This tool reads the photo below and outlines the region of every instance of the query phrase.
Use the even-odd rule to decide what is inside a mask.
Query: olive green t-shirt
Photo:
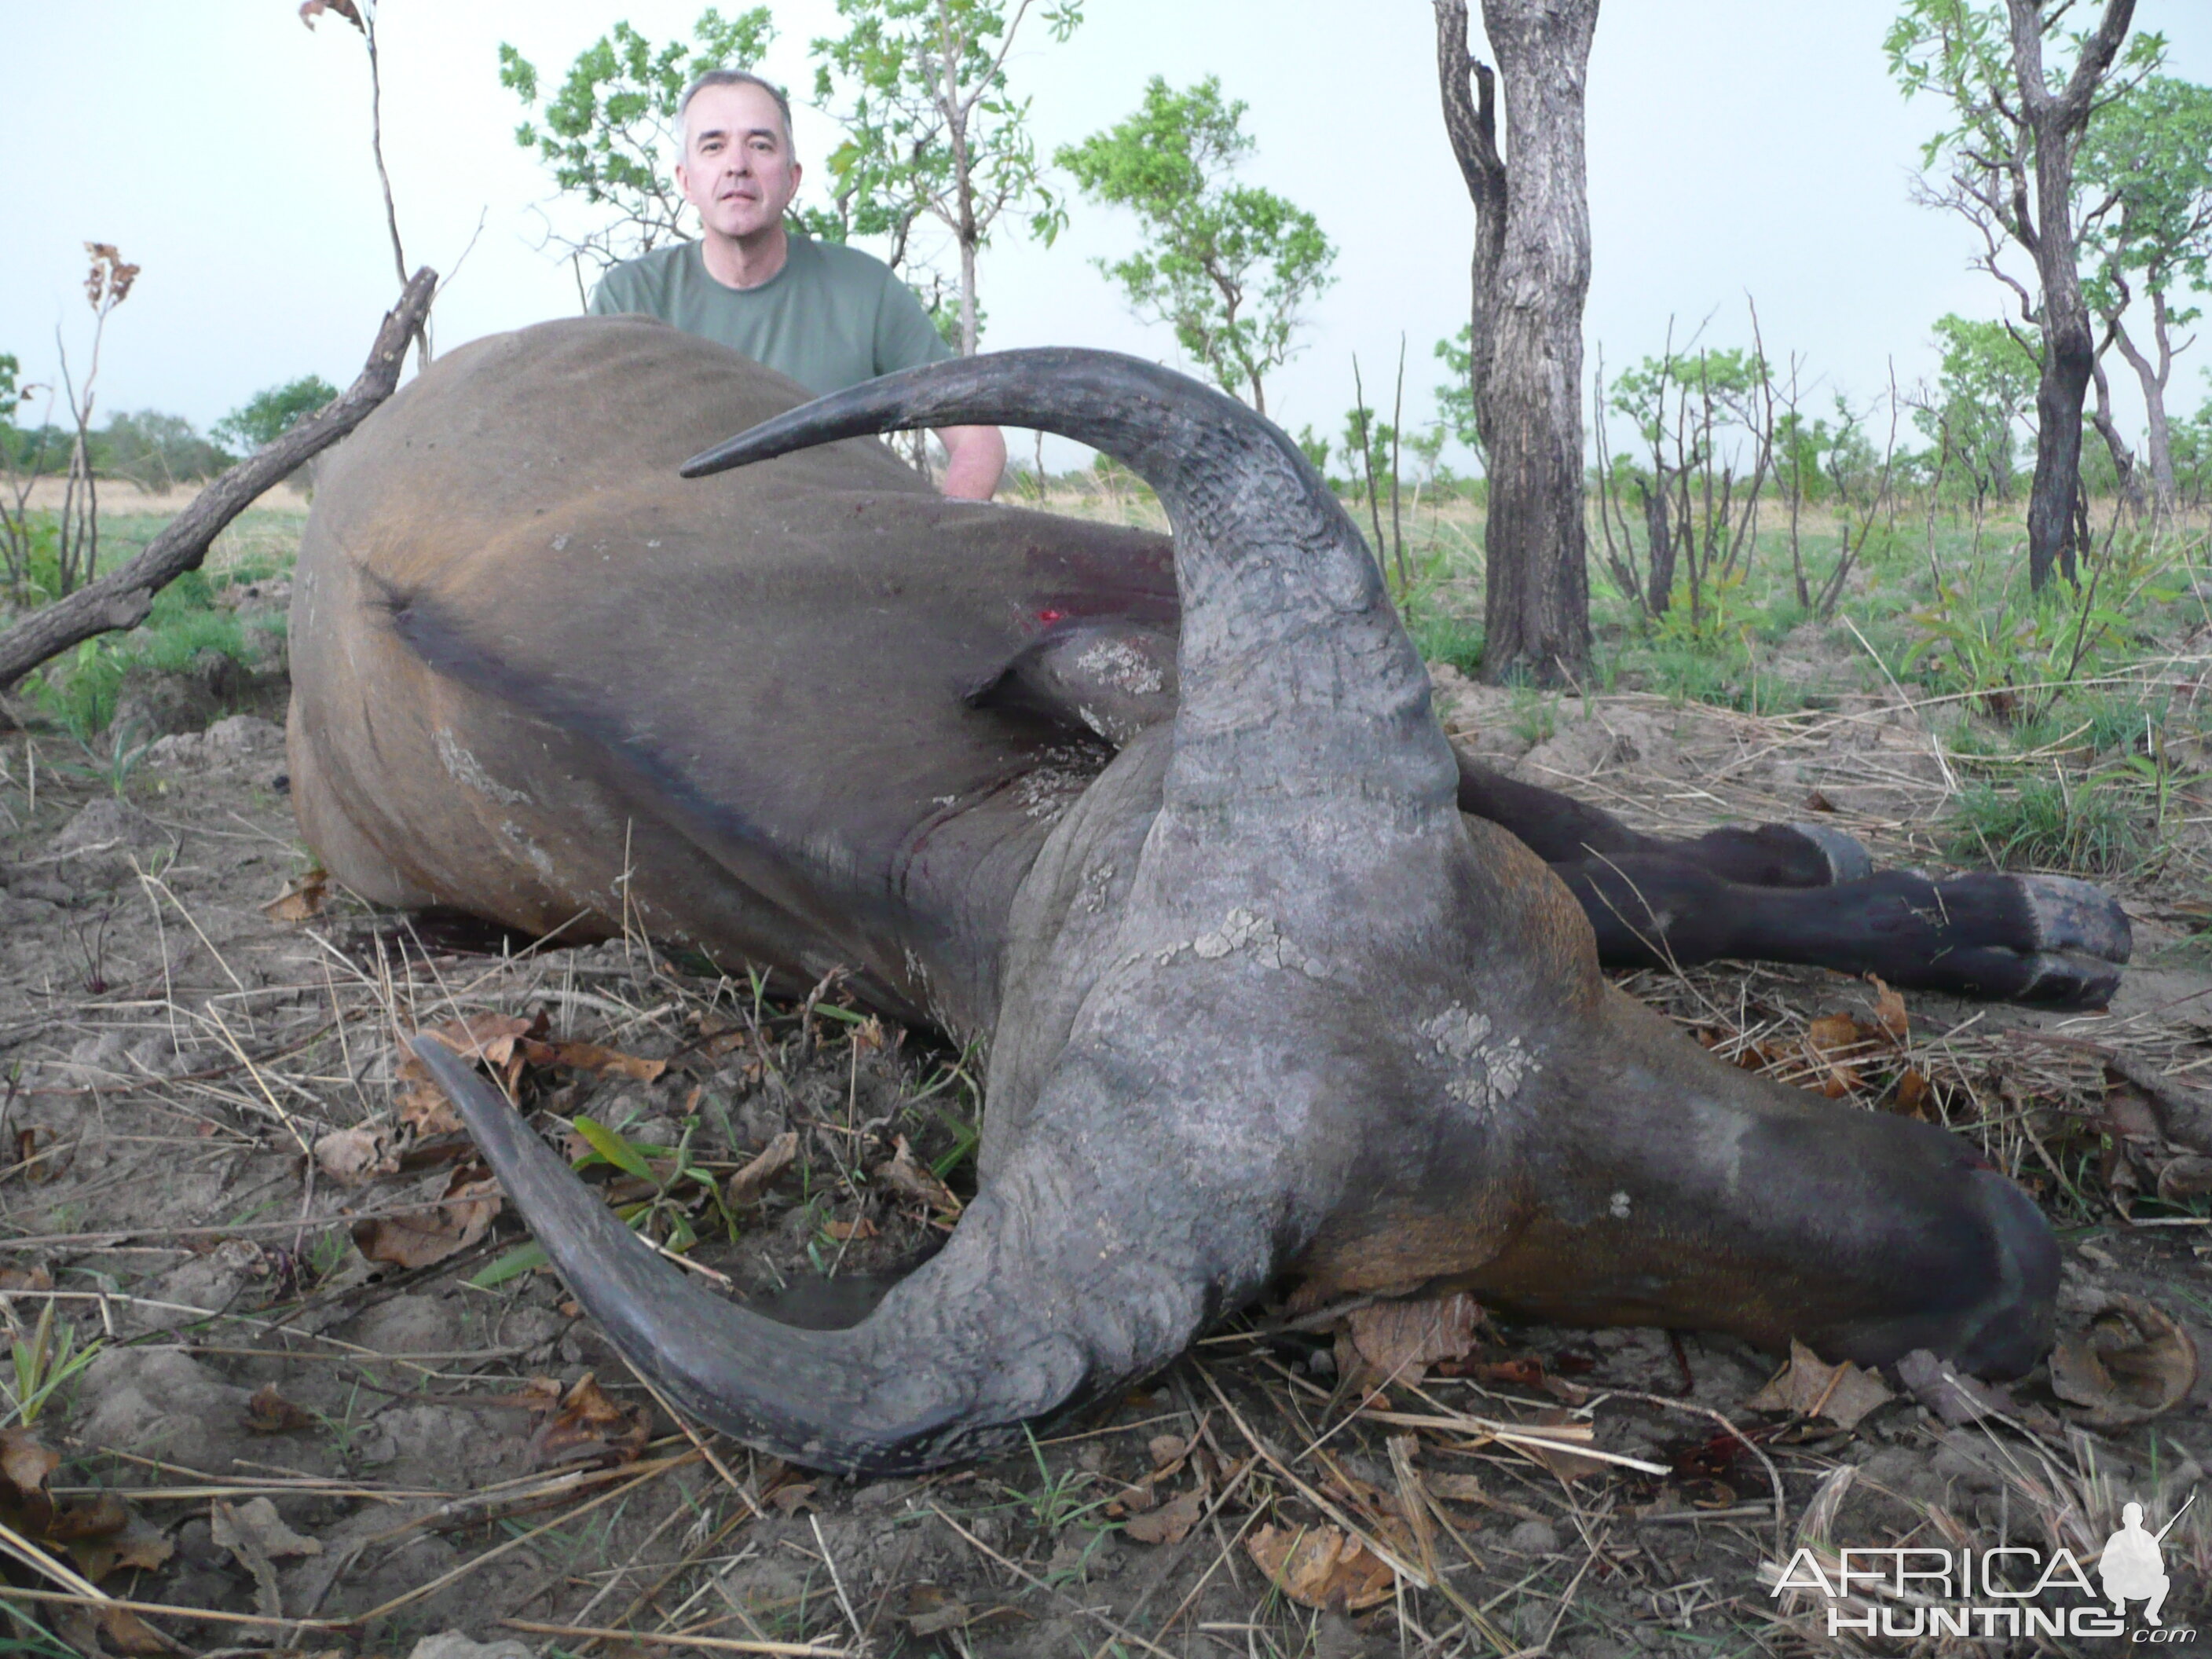
[[[590,298],[592,314],[641,313],[661,319],[686,331],[714,339],[787,374],[819,396],[894,371],[953,356],[912,293],[884,263],[859,250],[788,232],[787,262],[774,277],[754,289],[727,288],[707,271],[697,240],[657,249],[609,270]]]

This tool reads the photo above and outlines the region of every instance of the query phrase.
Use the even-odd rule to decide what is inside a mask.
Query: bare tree
[[[372,155],[381,189],[387,232],[395,261],[395,272],[404,289],[410,279],[389,174],[381,145],[380,65],[376,31],[378,0],[301,0],[298,15],[312,31],[318,17],[329,11],[352,23],[363,38],[370,73],[370,140]],[[417,336],[418,367],[427,367],[432,354],[428,318],[426,312]]]
[[[1476,421],[1488,461],[1484,678],[1493,682],[1523,677],[1553,684],[1586,673],[1590,658],[1581,405],[1582,319],[1591,268],[1583,126],[1586,74],[1599,0],[1483,0],[1484,29],[1498,62],[1494,70],[1469,52],[1468,0],[1435,0],[1441,93],[1447,130],[1476,213],[1469,373]],[[1503,82],[1506,134],[1501,145],[1496,103]]]

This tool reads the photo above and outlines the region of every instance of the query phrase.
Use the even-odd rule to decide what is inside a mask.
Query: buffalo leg
[[[1555,866],[1594,857],[1671,856],[1723,881],[1755,887],[1816,888],[1857,879],[1871,872],[1871,860],[1856,841],[1825,826],[1804,824],[1720,828],[1692,840],[1677,841],[1638,833],[1606,811],[1567,795],[1510,778],[1457,750],[1460,810],[1501,825]]]
[[[2102,1006],[2110,1000],[2131,948],[2128,921],[2115,902],[2091,884],[2060,877],[1973,872],[1936,879],[1912,871],[1890,871],[1826,888],[1761,887],[1725,881],[1680,856],[1629,854],[1553,865],[1593,922],[1601,960],[1612,966],[1689,965],[1723,957],[1791,962],[1881,976],[1893,984],[1963,995],[2070,1008]]]

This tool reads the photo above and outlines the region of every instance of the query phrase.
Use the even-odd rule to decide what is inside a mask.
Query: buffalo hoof
[[[1826,826],[1808,823],[1795,823],[1786,827],[1814,844],[1826,860],[1829,871],[1828,885],[1835,885],[1863,879],[1874,873],[1873,861],[1866,848],[1856,839]]]
[[[2130,924],[2117,900],[2090,883],[2057,876],[1976,873],[1951,878],[1936,884],[1937,904],[1952,915],[1981,915],[1994,923],[1978,941],[1936,955],[1929,963],[1922,988],[1956,991],[2031,1006],[2069,1011],[2104,1007],[2116,993],[2132,947]]]

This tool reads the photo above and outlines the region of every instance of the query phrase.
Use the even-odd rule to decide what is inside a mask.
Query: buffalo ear
[[[1035,717],[1072,732],[1089,732],[1121,748],[1148,727],[1173,720],[1177,699],[1176,640],[1172,631],[1116,617],[1057,623],[983,679],[963,698],[969,707]]]

